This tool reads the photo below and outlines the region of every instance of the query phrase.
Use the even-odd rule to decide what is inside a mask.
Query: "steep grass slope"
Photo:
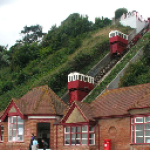
[[[109,27],[107,27],[96,31],[96,32],[86,34],[86,38],[82,41],[82,46],[77,49],[73,52],[68,52],[68,50],[64,48],[59,50],[53,54],[44,57],[41,61],[37,60],[34,60],[29,63],[24,69],[22,69],[20,75],[19,73],[19,78],[23,80],[24,80],[24,82],[16,86],[11,86],[13,82],[16,82],[17,73],[15,72],[11,73],[10,68],[2,68],[0,71],[0,76],[2,80],[0,82],[6,83],[6,92],[1,93],[0,98],[0,110],[3,110],[7,105],[10,101],[12,97],[19,98],[26,93],[33,87],[48,84],[50,88],[60,96],[64,94],[67,89],[67,76],[70,72],[75,71],[77,71],[86,74],[91,67],[92,67],[106,55],[109,51],[109,42],[108,33],[112,30],[116,29],[121,31],[125,33],[130,33],[131,29],[127,27],[117,26],[119,27],[113,26]]]
[[[131,48],[127,55],[123,58],[121,62],[115,66],[116,67],[112,69],[110,73],[98,86],[94,88],[90,94],[83,100],[86,102],[90,102],[94,100],[106,87],[116,76],[125,66],[135,55],[139,49],[144,48],[146,53],[145,54],[141,61],[134,65],[133,66],[132,64],[130,69],[128,69],[127,73],[122,79],[120,85],[120,87],[126,86],[139,84],[146,83],[150,81],[148,77],[148,73],[150,72],[148,68],[150,68],[149,65],[148,61],[150,57],[149,54],[150,56],[149,40],[150,42],[150,32],[149,32],[143,36],[144,37],[140,39],[135,46]],[[144,58],[149,57],[146,59]],[[137,79],[138,77],[138,81]]]

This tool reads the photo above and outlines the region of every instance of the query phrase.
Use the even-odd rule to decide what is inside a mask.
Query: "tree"
[[[2,67],[10,64],[9,55],[8,56],[6,47],[0,45],[0,67]]]
[[[33,60],[37,59],[39,54],[39,48],[37,44],[37,42],[36,42],[34,43],[33,43],[29,45],[26,42],[23,46],[17,47],[16,48],[13,54],[12,53],[11,63],[10,68],[11,66],[11,70],[13,70],[18,67],[19,68],[24,68],[27,64],[28,63]]]
[[[104,18],[102,15],[102,18],[97,17],[99,18],[96,17],[95,20],[94,29],[102,28],[110,24],[111,22],[111,20],[107,18]]]
[[[38,25],[33,25],[29,27],[25,26],[23,30],[21,30],[21,33],[25,35],[24,36],[22,40],[16,41],[19,42],[23,42],[28,43],[39,42],[43,36],[44,35],[46,34],[42,32],[42,27],[41,26],[37,24]]]
[[[115,13],[115,19],[116,19],[120,18],[123,14],[124,13],[128,13],[128,10],[125,8],[120,8],[116,10]]]

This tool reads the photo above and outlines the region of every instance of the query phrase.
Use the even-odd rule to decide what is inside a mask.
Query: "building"
[[[140,15],[137,11],[133,11],[122,15],[120,19],[120,23],[124,26],[130,26],[131,28],[135,28],[136,30],[136,34],[138,34],[143,28],[147,27],[149,23],[147,19],[146,21],[142,16],[143,15]]]
[[[19,99],[12,99],[5,110],[0,113],[0,150],[28,150],[29,143],[31,138],[31,134],[33,133],[37,136],[39,143],[39,148],[42,148],[41,139],[42,137],[48,142],[50,150],[104,150],[104,140],[110,140],[111,144],[111,150],[148,150],[150,147],[150,83],[122,88],[107,90],[90,103],[74,100],[68,107],[47,85],[34,88],[22,97]]]
[[[64,114],[67,107],[67,106],[51,89],[47,86],[42,86],[40,87],[34,88],[22,97],[19,99],[12,99],[8,106],[7,107],[4,111],[0,113],[0,138],[1,136],[0,143],[0,149],[3,150],[27,150],[29,146],[32,132],[33,133],[37,136],[39,143],[39,148],[42,148],[41,138],[44,138],[48,143],[49,147],[51,147],[51,149],[54,149],[54,125]]]

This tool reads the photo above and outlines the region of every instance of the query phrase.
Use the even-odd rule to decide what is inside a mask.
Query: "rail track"
[[[93,67],[94,68],[90,70],[87,74],[94,77],[94,82],[95,86],[99,83],[100,83],[102,79],[108,72],[109,71],[114,67],[117,62],[121,60],[121,59],[129,50],[131,48],[137,43],[133,42],[133,40],[136,35],[133,34],[135,33],[131,33],[131,38],[128,45],[124,51],[124,53],[122,55],[111,58],[109,53],[108,55],[107,53],[107,56],[102,59],[97,65]],[[61,98],[63,101],[67,103],[69,98],[69,95],[68,90]],[[145,30],[143,30],[139,33],[143,36],[146,33]]]

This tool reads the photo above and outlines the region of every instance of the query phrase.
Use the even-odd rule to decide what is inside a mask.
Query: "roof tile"
[[[89,103],[82,102],[76,101],[75,100],[75,104],[79,107],[81,111],[84,115],[89,121],[95,121],[93,113],[92,108]]]
[[[64,112],[67,107],[67,106],[52,90],[46,85],[47,86],[42,86],[34,88],[18,100],[16,100],[14,101],[22,113],[26,115],[33,114],[44,114],[59,115],[63,115]]]
[[[93,108],[93,113],[95,117],[115,116],[119,115],[123,115],[128,114],[128,109],[132,106],[133,106],[136,101],[139,100],[140,102],[140,107],[150,106],[150,101],[149,103],[148,99],[150,92],[150,83],[146,83],[148,84],[144,84],[133,86],[121,88],[108,90],[98,97],[90,104]],[[142,97],[146,95],[146,94],[148,95],[144,98]]]

